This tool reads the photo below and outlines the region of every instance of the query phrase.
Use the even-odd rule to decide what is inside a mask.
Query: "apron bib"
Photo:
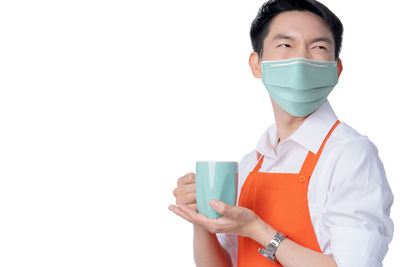
[[[340,122],[338,119],[325,138],[316,155],[309,151],[305,160],[299,173],[269,173],[259,172],[264,156],[257,152],[258,163],[253,170],[249,174],[242,187],[238,205],[252,210],[264,221],[279,232],[286,234],[288,238],[300,245],[318,252],[322,252],[319,246],[314,230],[310,216],[307,197],[309,180],[317,163],[324,146],[327,140],[333,131]],[[249,238],[238,235],[238,267],[283,266],[279,264],[275,264],[263,256],[258,252],[258,248],[262,247],[260,244]]]

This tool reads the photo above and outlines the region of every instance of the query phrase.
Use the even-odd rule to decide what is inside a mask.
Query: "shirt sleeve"
[[[345,148],[341,152],[333,173],[332,183],[328,193],[326,204],[322,212],[324,228],[330,238],[330,245],[325,254],[331,254],[339,267],[382,267],[382,261],[388,250],[388,246],[393,236],[393,223],[390,217],[390,210],[394,198],[386,177],[383,164],[379,158],[377,148],[367,137],[363,136],[345,144]]]
[[[229,255],[231,259],[232,265],[234,267],[238,266],[237,265],[237,255],[238,247],[237,236],[236,234],[224,233],[217,233],[217,238],[221,245]]]

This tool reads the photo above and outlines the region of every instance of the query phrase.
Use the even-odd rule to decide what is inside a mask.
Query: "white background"
[[[173,190],[179,177],[195,170],[195,160],[239,160],[254,148],[263,131],[274,121],[269,97],[260,80],[253,77],[247,64],[251,49],[249,34],[250,25],[263,1],[202,0],[114,1],[19,1],[1,1],[0,8],[0,266],[194,266],[192,248],[192,226],[168,210],[168,205],[174,204]],[[394,6],[397,1],[351,1],[323,0],[325,4],[343,21],[344,31],[342,57],[344,68],[339,83],[328,98],[339,118],[370,139],[377,146],[395,197],[392,213],[395,226],[399,223],[400,214],[397,196],[400,192],[399,147],[399,57],[398,13]],[[394,266],[399,259],[400,243],[396,232],[384,262],[385,266]]]

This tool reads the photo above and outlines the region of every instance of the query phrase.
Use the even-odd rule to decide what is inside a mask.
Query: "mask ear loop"
[[[262,51],[263,53],[262,47],[259,54],[259,58],[260,64],[262,61]]]

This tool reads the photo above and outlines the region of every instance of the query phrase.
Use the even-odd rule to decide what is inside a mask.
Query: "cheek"
[[[312,58],[316,58],[322,61],[335,61],[335,58],[334,51],[330,50],[330,49],[327,51],[323,49],[315,49],[315,48],[310,50],[310,54],[314,57]]]
[[[322,52],[316,52],[314,51],[309,54],[311,54],[313,59],[319,61],[335,61],[334,55],[330,53]]]

